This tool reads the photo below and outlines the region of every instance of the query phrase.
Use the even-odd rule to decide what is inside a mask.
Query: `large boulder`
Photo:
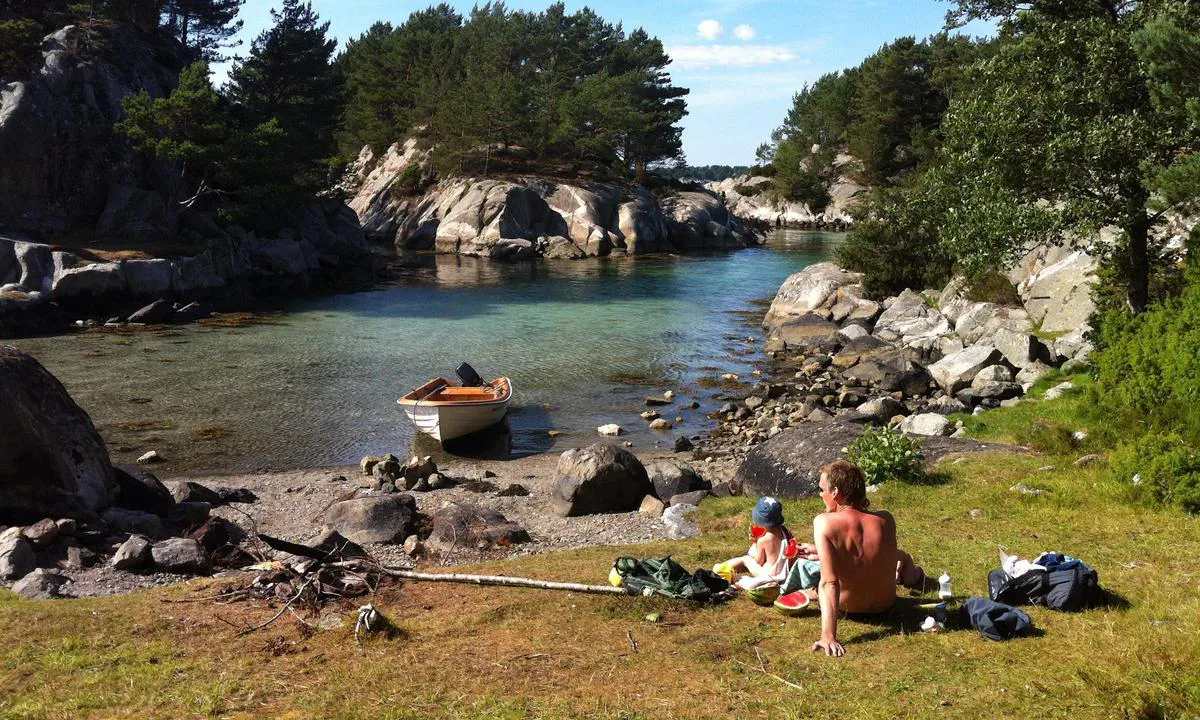
[[[60,382],[29,355],[13,347],[0,346],[0,522],[11,523],[33,522],[45,517],[67,517],[79,519],[93,519],[111,504],[115,485],[111,463],[106,447],[89,417],[71,398]]]
[[[12,588],[13,592],[25,599],[30,600],[52,599],[61,596],[61,588],[70,581],[68,577],[59,573],[42,568],[38,568],[29,573],[14,584]]]
[[[654,489],[655,496],[664,501],[669,501],[674,496],[695,491],[706,491],[711,489],[711,483],[703,478],[690,464],[675,460],[660,460],[650,463],[645,469]]]
[[[154,544],[151,548],[151,558],[155,567],[167,572],[186,574],[208,574],[211,570],[211,563],[208,554],[200,543],[194,539],[182,538],[170,538]]]
[[[452,503],[433,514],[432,531],[428,541],[431,545],[447,550],[456,547],[475,549],[503,548],[529,541],[529,535],[523,527],[494,510],[464,503]]]
[[[352,541],[359,543],[400,543],[412,532],[416,513],[415,497],[406,493],[393,493],[385,495],[356,498],[335,503],[325,513],[325,523]]]
[[[733,484],[741,483],[746,495],[767,495],[792,498],[807,497],[817,494],[819,467],[844,456],[845,449],[862,431],[862,426],[844,422],[826,422],[822,423],[802,423],[751,449],[735,472]],[[928,468],[945,455],[957,452],[975,452],[1010,447],[997,444],[982,443],[964,438],[940,437],[922,438],[922,450]]]
[[[984,368],[997,364],[1002,360],[1003,356],[995,347],[988,345],[974,345],[952,355],[945,357],[927,368],[930,375],[947,394],[952,395],[969,386],[977,373]]]
[[[812,313],[808,313],[797,317],[789,317],[780,321],[771,328],[768,349],[780,350],[785,349],[795,352],[806,354],[835,351],[845,339],[839,332],[839,326]]]
[[[882,340],[900,345],[908,345],[942,336],[950,332],[951,328],[946,318],[935,308],[929,306],[924,297],[906,288],[901,295],[895,297],[875,322],[873,335]]]
[[[117,297],[124,293],[127,288],[121,262],[105,262],[64,269],[60,272],[56,272],[52,287],[52,292],[56,300],[71,302],[87,302]]]
[[[859,282],[861,275],[843,270],[834,263],[816,263],[788,277],[777,292],[762,324],[769,330],[781,324],[790,318],[795,318],[806,314],[830,304],[836,300],[836,293],[839,288]]]
[[[905,434],[928,436],[947,436],[955,429],[943,414],[931,413],[911,414],[900,423],[900,431]]]
[[[628,512],[637,510],[644,496],[654,491],[643,464],[636,457],[625,449],[601,442],[586,448],[574,448],[563,453],[556,467],[552,506],[556,513],[563,516],[574,516],[601,513]]]
[[[33,570],[36,565],[36,554],[30,543],[21,535],[20,528],[13,527],[0,535],[0,579],[16,579],[22,577]]]
[[[1097,259],[1083,250],[1064,246],[1040,246],[1031,250],[1009,273],[1010,280],[1016,285],[1018,293],[1032,321],[1046,332],[1070,331],[1085,325],[1095,308],[1091,295],[1091,290],[1096,281]]]

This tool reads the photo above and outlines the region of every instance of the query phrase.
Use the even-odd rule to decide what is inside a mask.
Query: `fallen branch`
[[[758,648],[755,646],[755,652],[760,664],[758,668],[752,667],[740,661],[735,662],[750,670],[761,673],[786,685],[795,689],[803,690],[803,687],[787,680],[782,677],[767,670],[766,662]]]
[[[622,588],[609,585],[590,585],[579,583],[544,581],[526,578],[491,575],[477,575],[450,573],[425,573],[404,569],[379,566],[379,572],[397,578],[412,580],[528,588],[551,590],[561,590],[592,594],[626,595],[626,591]]]

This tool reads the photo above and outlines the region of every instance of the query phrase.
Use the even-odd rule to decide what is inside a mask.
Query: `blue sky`
[[[607,0],[587,3],[567,1],[570,12],[587,4],[611,22],[621,21],[626,29],[641,27],[662,40],[674,61],[670,68],[675,84],[690,88],[689,114],[684,120],[684,149],[690,164],[751,164],[755,149],[783,119],[794,92],[824,73],[855,65],[885,43],[907,34],[921,38],[940,30],[948,4],[931,0],[839,0],[820,2],[809,0]],[[313,5],[322,18],[331,22],[331,34],[343,42],[362,33],[377,19],[399,24],[412,12],[432,3],[403,0],[313,0]],[[246,0],[240,16],[245,20],[244,43],[236,52],[248,52],[250,40],[269,24],[273,0]],[[550,0],[539,2],[508,2],[509,8],[543,10]],[[468,12],[473,2],[450,2],[461,11]],[[987,31],[985,26],[969,28],[979,35]],[[225,69],[217,68],[218,81]]]

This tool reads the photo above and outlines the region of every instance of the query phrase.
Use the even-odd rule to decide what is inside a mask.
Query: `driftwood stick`
[[[554,590],[561,590],[592,594],[626,595],[625,589],[608,585],[590,585],[579,583],[544,581],[526,578],[491,575],[476,575],[452,573],[423,573],[405,569],[379,566],[379,571],[390,576],[403,579],[438,582],[445,582]]]

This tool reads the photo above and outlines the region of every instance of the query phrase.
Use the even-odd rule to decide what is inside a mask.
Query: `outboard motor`
[[[472,366],[464,362],[459,365],[455,372],[462,382],[464,387],[480,387],[485,385],[485,383]]]

